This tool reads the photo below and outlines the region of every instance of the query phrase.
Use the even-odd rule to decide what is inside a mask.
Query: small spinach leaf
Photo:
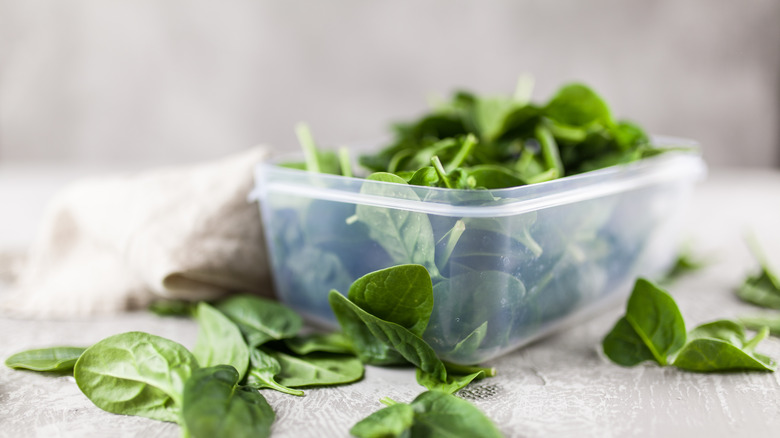
[[[188,317],[192,316],[197,304],[190,301],[180,300],[158,300],[151,303],[148,308],[149,311],[159,316],[177,316]]]
[[[612,118],[608,107],[601,97],[590,88],[582,84],[573,83],[561,87],[544,108],[544,112],[546,116],[565,125],[578,126],[585,126],[595,123],[607,123],[611,122]]]
[[[182,414],[185,429],[188,435],[194,438],[229,437],[270,437],[271,426],[275,418],[274,412],[263,396],[256,389],[238,385],[239,379],[238,371],[228,365],[220,365],[196,370],[184,386]]]
[[[233,366],[239,373],[239,379],[243,379],[249,363],[249,350],[239,329],[230,319],[207,303],[202,302],[197,306],[196,319],[199,325],[197,341],[192,352],[200,366],[207,367],[224,364]]]
[[[739,318],[739,322],[740,322],[750,329],[757,330],[767,327],[772,335],[776,336],[780,336],[780,315],[774,314],[766,314],[764,315],[759,315]]]
[[[339,385],[354,382],[361,379],[364,373],[364,368],[360,360],[350,356],[315,353],[302,357],[298,357],[280,352],[276,352],[272,354],[281,366],[281,371],[277,376],[278,382],[283,385],[293,387],[320,386]]]
[[[253,296],[244,295],[230,298],[217,304],[217,308],[235,323],[243,334],[250,348],[254,348],[270,340],[279,340],[292,337],[298,333],[303,323],[301,317],[291,309],[277,302]]]
[[[11,368],[18,369],[23,369],[41,372],[65,372],[72,371],[77,360],[85,350],[85,348],[77,347],[53,347],[49,348],[36,349],[20,352],[12,355],[6,359],[5,365]]]
[[[748,243],[754,256],[759,262],[761,269],[759,273],[749,276],[739,288],[737,292],[738,297],[745,301],[765,308],[780,309],[780,278],[770,266],[767,259],[755,238],[749,238]]]
[[[256,389],[269,388],[285,393],[298,396],[303,396],[305,392],[284,386],[276,381],[275,377],[281,373],[282,367],[278,360],[271,354],[266,352],[259,348],[255,348],[250,355],[250,366],[247,377],[247,385]]]
[[[418,368],[416,371],[416,379],[419,384],[430,390],[438,390],[449,394],[453,394],[466,386],[473,381],[486,377],[485,372],[481,370],[465,375],[459,375],[452,373],[448,373],[445,383],[437,378],[425,372]]]
[[[767,336],[769,329],[763,328],[752,340],[747,340],[742,326],[732,321],[723,320],[705,324],[691,331],[689,335],[691,339],[678,354],[674,362],[674,366],[688,371],[705,372],[733,371],[740,370],[775,371],[777,366],[775,362],[765,356],[752,352],[756,345]]]
[[[195,357],[183,346],[173,341],[143,332],[129,332],[108,337],[85,350],[76,363],[74,370],[76,382],[81,391],[98,407],[112,413],[141,416],[164,421],[179,422],[184,383],[198,366]]]

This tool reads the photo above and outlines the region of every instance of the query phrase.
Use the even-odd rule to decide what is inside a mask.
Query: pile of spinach
[[[769,371],[774,372],[778,366],[775,361],[754,351],[759,342],[768,335],[769,329],[763,326],[753,339],[748,339],[742,324],[728,320],[720,320],[700,325],[687,333],[683,318],[673,298],[665,291],[648,280],[638,279],[628,302],[626,312],[602,342],[603,351],[610,360],[624,366],[633,366],[646,361],[653,361],[662,366],[671,365],[684,370],[699,372],[717,372],[741,370]]]
[[[335,311],[342,316],[343,332],[301,335],[302,319],[297,313],[280,303],[252,296],[234,296],[213,304],[202,302],[195,305],[170,301],[156,304],[151,309],[158,314],[193,316],[198,323],[197,341],[191,351],[176,342],[144,332],[123,333],[106,338],[88,348],[64,347],[30,350],[13,355],[5,361],[8,367],[50,373],[72,373],[80,390],[98,407],[112,413],[141,416],[181,424],[185,436],[198,437],[227,436],[269,436],[275,413],[258,389],[269,389],[297,396],[303,395],[302,387],[347,384],[363,378],[364,363],[383,365],[411,364],[417,366],[417,382],[436,393],[421,396],[411,404],[415,409],[415,427],[439,428],[436,418],[460,413],[496,429],[484,415],[468,403],[451,395],[474,380],[495,375],[493,368],[469,367],[444,363],[419,336],[428,323],[433,305],[432,283],[427,270],[422,265],[403,265],[368,274],[353,284],[346,298],[334,291],[330,294]]]
[[[637,275],[656,275],[667,266],[640,264],[666,215],[636,213],[654,204],[659,212],[674,198],[668,191],[648,188],[620,196],[608,196],[506,217],[474,218],[432,214],[408,210],[325,200],[268,191],[262,203],[277,291],[283,300],[306,315],[332,324],[335,320],[323,290],[346,290],[354,280],[372,271],[403,264],[421,264],[431,273],[436,301],[427,329],[420,334],[439,356],[456,363],[474,363],[512,348],[613,290],[626,289]],[[376,154],[359,157],[361,166],[371,172],[360,186],[359,197],[447,203],[455,205],[500,205],[501,193],[490,190],[540,182],[659,154],[641,128],[629,122],[616,120],[602,98],[584,84],[569,84],[560,88],[545,104],[530,103],[530,83],[521,79],[516,94],[505,97],[479,96],[462,90],[415,121],[395,125],[393,141]],[[303,171],[296,177],[314,187],[325,184],[318,179],[321,173],[348,176],[357,175],[344,148],[337,152],[318,148],[308,127],[299,124],[296,131],[305,155],[303,162],[282,164]],[[432,192],[429,187],[467,189]]]

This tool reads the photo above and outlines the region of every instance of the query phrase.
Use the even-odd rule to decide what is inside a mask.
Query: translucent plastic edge
[[[310,184],[292,185],[288,183],[264,182],[263,172],[266,167],[276,172],[298,174],[305,171],[281,168],[273,164],[264,163],[255,167],[256,188],[249,194],[249,201],[262,200],[267,192],[337,202],[406,210],[415,212],[455,217],[507,217],[557,206],[575,203],[634,190],[644,187],[674,181],[695,181],[703,179],[706,174],[706,166],[698,153],[668,152],[657,156],[624,165],[619,165],[532,185],[494,190],[489,192],[505,201],[500,205],[458,206],[444,203],[386,197],[328,188]],[[507,198],[515,198],[529,190],[536,190],[544,186],[550,192],[558,185],[564,186],[582,180],[584,185],[574,188],[564,188],[560,191],[529,198],[505,202]],[[655,143],[691,146],[696,144],[686,140],[657,137]],[[366,183],[364,179],[322,174],[317,176],[325,179],[354,180]],[[394,183],[371,181],[367,183],[381,185]],[[450,191],[454,189],[432,188],[425,190]],[[620,179],[603,179],[609,176],[615,176]]]

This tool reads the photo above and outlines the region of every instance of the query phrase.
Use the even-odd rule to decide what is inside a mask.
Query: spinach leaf
[[[435,278],[440,277],[434,261],[434,252],[435,242],[430,222],[426,214],[397,209],[392,209],[361,204],[356,207],[356,213],[357,219],[367,225],[370,238],[384,248],[396,264],[421,264],[427,268],[431,276]],[[368,177],[372,182],[363,186],[360,193],[364,194],[405,199],[419,200],[418,196],[405,180],[395,175],[386,173],[378,173]],[[379,181],[393,184],[378,184],[372,181]]]
[[[348,299],[365,311],[380,319],[398,324],[417,336],[421,336],[427,326],[433,307],[433,301],[432,282],[427,270],[422,265],[399,265],[370,273],[354,281],[349,290]]]
[[[235,323],[243,334],[250,348],[254,348],[270,340],[279,340],[292,337],[298,333],[303,323],[301,317],[291,309],[277,302],[253,296],[243,295],[229,298],[219,303],[216,307]]]
[[[357,381],[363,377],[364,368],[360,360],[351,356],[314,353],[302,357],[298,357],[280,352],[274,352],[273,356],[281,366],[281,371],[277,376],[278,382],[282,385],[292,387],[320,386],[339,385]]]
[[[678,255],[674,263],[667,273],[666,272],[658,283],[667,284],[673,282],[679,278],[700,270],[708,264],[707,262],[694,256],[689,249],[682,249]]]
[[[406,363],[404,357],[382,341],[376,338],[361,317],[354,311],[353,307],[360,309],[336,291],[331,291],[328,297],[329,304],[344,334],[349,340],[355,352],[363,363],[375,365],[397,365]],[[342,298],[331,297],[335,294]]]
[[[419,384],[430,390],[438,390],[449,394],[453,394],[466,386],[474,380],[477,380],[485,377],[485,372],[481,370],[465,375],[459,375],[448,373],[445,383],[437,378],[417,368],[416,373],[416,379]]]
[[[12,355],[5,360],[5,365],[11,368],[18,369],[23,369],[40,372],[67,372],[72,371],[77,360],[85,350],[85,348],[77,347],[53,347],[49,348],[36,349],[20,352]]]
[[[383,320],[367,312],[335,290],[329,293],[329,301],[346,335],[352,337],[355,332],[353,326],[358,322],[363,323],[358,340],[352,338],[353,343],[356,347],[362,343],[366,331],[375,339],[399,354],[405,359],[412,364],[442,381],[446,380],[446,369],[432,348],[418,336],[402,326],[395,323]],[[343,321],[348,321],[346,325]]]
[[[76,363],[74,370],[76,382],[81,391],[98,407],[112,413],[141,416],[164,421],[179,422],[184,384],[198,366],[195,357],[183,346],[167,339],[141,332],[129,332],[108,337],[85,350]]]
[[[734,321],[723,320],[702,325],[693,330],[689,334],[690,341],[684,346],[675,359],[674,366],[686,370],[700,372],[710,372],[743,370],[776,371],[777,364],[767,357],[753,352],[756,345],[768,335],[769,330],[765,327],[752,340],[747,340],[743,327]]]
[[[611,122],[612,118],[608,107],[601,97],[590,88],[582,84],[575,83],[562,86],[544,108],[544,114],[548,117],[562,124],[573,126],[586,126],[596,123],[602,123],[607,124]]]
[[[207,303],[202,302],[198,305],[195,317],[199,325],[197,341],[192,352],[200,366],[207,367],[224,364],[233,366],[239,373],[239,380],[243,379],[249,363],[249,350],[239,329],[230,319]]]
[[[238,385],[239,379],[238,371],[228,365],[217,366],[195,370],[184,386],[182,411],[183,425],[187,435],[196,438],[227,437],[270,437],[271,426],[275,418],[273,410],[262,395],[256,389]]]
[[[296,132],[299,142],[303,149],[305,157],[305,169],[310,172],[334,174],[338,175],[342,174],[339,158],[336,154],[331,151],[322,151],[317,148],[308,126],[303,123],[299,123],[296,127]]]
[[[444,392],[436,390],[429,390],[416,397],[411,404],[399,403],[386,398],[381,401],[390,405],[374,413],[359,422],[350,430],[350,434],[359,438],[390,437],[459,437],[494,438],[503,436],[493,423],[477,408],[469,402]]]
[[[414,410],[411,405],[403,403],[397,403],[375,412],[357,423],[350,429],[349,433],[353,436],[360,438],[379,438],[400,437],[411,428],[414,422]]]
[[[316,352],[321,352],[339,354],[354,354],[354,351],[348,338],[338,331],[333,333],[323,334],[316,333],[303,336],[298,336],[284,340],[285,345],[297,355],[305,355]]]
[[[686,338],[685,324],[674,299],[650,281],[640,278],[636,282],[628,303],[626,313],[603,341],[604,353],[614,362],[624,365],[632,365],[651,358],[663,366],[667,364],[667,358],[676,352],[685,344]],[[646,354],[650,351],[650,357]]]
[[[258,389],[269,388],[285,393],[298,396],[304,396],[303,391],[290,388],[281,384],[276,381],[275,376],[279,375],[282,371],[282,367],[278,360],[271,354],[259,348],[251,350],[250,359],[250,366],[247,377],[247,386]]]
[[[491,438],[503,436],[493,423],[477,408],[467,401],[443,392],[432,390],[420,394],[411,404],[415,412],[411,433],[412,436],[432,437],[437,436],[458,436],[478,438]]]

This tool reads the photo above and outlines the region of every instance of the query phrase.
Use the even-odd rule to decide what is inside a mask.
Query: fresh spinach
[[[190,301],[180,300],[158,300],[151,303],[148,308],[149,311],[160,316],[173,316],[190,317],[194,312],[197,304]]]
[[[765,356],[754,352],[756,345],[768,335],[770,329],[763,327],[754,338],[748,340],[741,325],[733,321],[723,320],[701,325],[689,333],[689,341],[678,354],[674,362],[674,366],[685,370],[702,372],[749,370],[762,371],[775,371],[778,365],[771,359]]]
[[[742,325],[728,320],[721,320],[701,325],[686,334],[683,318],[672,297],[648,280],[638,279],[629,301],[626,313],[604,339],[602,344],[605,355],[615,363],[625,366],[632,366],[644,361],[653,360],[663,366],[669,364],[681,369],[698,372],[717,372],[741,370],[775,371],[777,365],[772,359],[754,352],[755,346],[768,335],[769,329],[763,326],[754,338],[748,340]]]
[[[243,334],[250,349],[261,345],[270,340],[281,340],[295,336],[301,328],[303,323],[302,318],[294,311],[281,303],[253,296],[243,295],[229,298],[217,304],[217,309],[223,313],[236,324]]]
[[[290,387],[326,386],[346,384],[360,380],[365,372],[361,360],[351,356],[315,353],[299,357],[276,351],[273,355],[281,366],[281,370],[277,377],[278,383]]]
[[[419,395],[409,405],[386,399],[382,401],[391,405],[372,414],[359,422],[350,430],[350,434],[359,438],[374,437],[457,437],[492,438],[503,436],[490,419],[471,403],[442,391],[430,390]],[[412,408],[400,407],[399,405]]]
[[[47,348],[29,350],[17,353],[12,355],[5,360],[5,365],[11,368],[18,369],[23,369],[40,372],[68,372],[72,371],[77,360],[85,350],[85,348],[77,347],[53,347]]]
[[[747,328],[755,330],[760,330],[765,327],[769,329],[771,335],[776,336],[780,336],[780,315],[776,314],[765,314],[763,315],[758,315],[739,318],[739,322],[745,325]]]
[[[271,353],[267,352],[260,348],[257,348],[251,351],[250,358],[250,366],[247,376],[247,385],[256,389],[267,388],[292,395],[301,396],[305,395],[303,391],[290,388],[277,382],[276,378],[282,371],[282,366],[276,358]]]
[[[196,438],[227,437],[270,437],[271,426],[275,418],[275,413],[262,395],[254,388],[239,385],[239,373],[230,365],[219,365],[214,367],[202,368],[194,371],[184,386],[182,412],[183,426],[186,432],[185,436]]]
[[[233,366],[239,373],[239,380],[243,379],[249,363],[249,350],[239,329],[228,317],[207,303],[202,302],[198,305],[195,317],[198,323],[198,337],[194,348],[192,352],[201,367],[207,367],[224,364]]]
[[[678,351],[686,342],[686,332],[684,320],[673,298],[667,293],[651,282],[640,278],[636,282],[628,303],[625,316],[619,321],[604,341],[604,353],[615,362],[624,365],[634,365],[651,357],[662,366],[667,365],[669,356]]]
[[[362,309],[380,319],[398,324],[417,336],[421,336],[427,326],[433,307],[433,295],[431,278],[426,268],[420,265],[400,265],[370,273],[354,281],[349,290],[348,295],[349,300]]]
[[[82,353],[75,365],[74,376],[81,391],[98,407],[112,413],[141,416],[164,421],[179,422],[184,383],[198,367],[197,360],[185,347],[173,341],[143,332],[129,332],[109,337],[91,346]]]
[[[399,354],[405,360],[442,381],[446,381],[446,370],[444,365],[430,346],[418,336],[399,324],[383,320],[367,312],[335,290],[329,293],[329,302],[346,335],[351,338],[353,345],[357,346],[366,343],[364,338],[368,335],[372,341],[372,347],[377,343]],[[363,356],[367,354],[358,350]],[[359,331],[354,328],[359,327]]]
[[[438,390],[452,395],[469,384],[473,381],[486,377],[485,372],[481,370],[470,374],[458,375],[449,372],[444,382],[418,368],[416,371],[416,379],[419,384],[430,390]]]

